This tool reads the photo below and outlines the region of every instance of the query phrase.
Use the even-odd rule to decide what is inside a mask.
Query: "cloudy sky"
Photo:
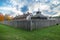
[[[12,16],[21,15],[26,12],[28,11],[34,14],[34,12],[38,11],[39,9],[41,11],[43,15],[48,16],[56,16],[60,15],[60,0],[0,0],[0,12],[4,14],[8,14]]]

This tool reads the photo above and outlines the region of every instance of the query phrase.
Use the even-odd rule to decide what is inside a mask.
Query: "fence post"
[[[33,28],[32,25],[32,20],[30,20],[30,30],[31,32]]]

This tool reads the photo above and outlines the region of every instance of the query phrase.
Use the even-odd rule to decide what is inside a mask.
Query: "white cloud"
[[[11,10],[13,8],[7,7],[0,7],[0,9],[5,10]]]
[[[8,7],[0,7],[0,10],[4,10],[3,11],[5,10],[7,14],[8,12],[6,11],[11,11],[15,13],[13,16],[20,15],[24,14],[20,11],[16,10],[16,8]],[[5,13],[4,12],[4,14],[5,14]]]
[[[4,14],[8,13],[9,14],[11,12],[7,12],[7,11],[11,11],[15,13],[13,16],[20,15],[24,14],[20,11],[20,7],[22,7],[24,3],[21,3],[21,4],[16,1],[18,0],[10,0],[11,5],[7,5],[7,6],[0,7],[0,10],[4,10],[2,12],[6,11]],[[18,11],[16,7],[16,6],[18,5]]]
[[[8,10],[14,12],[15,13],[14,16],[19,14],[22,15],[23,13],[19,10],[21,10],[21,6],[22,7],[25,5],[27,5],[29,9],[29,12],[33,13],[31,12],[36,11],[37,11],[39,7],[40,11],[44,12],[42,11],[44,10],[48,10],[49,12],[52,11],[59,12],[55,15],[60,15],[60,14],[59,10],[58,10],[60,6],[52,10],[51,11],[50,6],[54,6],[51,4],[58,5],[60,2],[60,1],[56,0],[49,0],[52,2],[47,4],[45,2],[49,1],[47,0],[32,0],[35,2],[29,2],[26,0],[10,0],[11,5],[9,5],[3,4],[5,5],[7,6],[1,7],[0,8],[0,9],[8,11]],[[49,14],[42,13],[45,15],[51,16],[51,14],[47,13]],[[34,1],[41,1],[41,3],[37,2]],[[17,6],[18,4],[18,8]],[[18,10],[17,11],[17,9],[18,9]]]
[[[54,0],[53,2],[52,0],[52,4],[56,5],[60,3],[58,0]]]
[[[56,16],[60,15],[60,10],[59,12],[60,5],[59,7],[60,1],[58,0],[50,0],[50,4],[49,2],[48,4],[43,1],[49,1],[47,0],[42,0],[42,2],[40,4],[40,10],[43,10],[41,11],[43,15],[48,16]],[[55,11],[53,12],[58,12],[56,14],[52,15],[48,13],[49,14],[46,14],[42,11],[44,10],[48,10],[48,12]],[[51,7],[52,7],[53,6],[54,9],[52,11],[50,8]],[[54,8],[54,5],[57,6],[57,7]],[[53,5],[51,4],[55,4]]]
[[[29,6],[29,12],[31,12],[31,13],[38,10],[38,7],[40,10],[40,3],[33,3],[33,4]]]
[[[57,14],[55,14],[60,16],[60,9],[59,11],[60,6],[56,7],[53,11],[57,12]]]
[[[48,5],[40,3],[40,10],[47,10],[51,7]]]

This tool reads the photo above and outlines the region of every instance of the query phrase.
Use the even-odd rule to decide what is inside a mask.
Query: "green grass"
[[[54,27],[52,26],[47,28],[43,28],[38,30],[30,31],[23,30],[11,27],[12,26],[8,26],[6,25],[0,24],[0,40],[60,40],[60,25],[55,25]]]

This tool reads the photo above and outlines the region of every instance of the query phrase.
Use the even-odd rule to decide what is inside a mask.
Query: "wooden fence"
[[[58,23],[59,25],[60,21],[60,20],[16,20],[12,21],[5,21],[1,22],[1,23],[15,27],[24,29],[28,30],[32,30],[41,28],[46,27],[53,25],[56,25]]]

